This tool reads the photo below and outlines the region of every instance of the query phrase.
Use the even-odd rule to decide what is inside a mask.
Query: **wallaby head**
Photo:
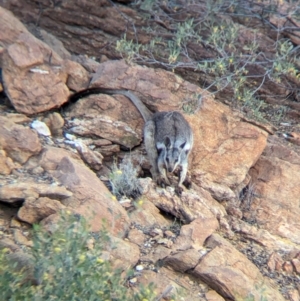
[[[168,172],[174,172],[177,167],[182,164],[182,157],[186,156],[185,155],[185,152],[184,147],[185,149],[186,142],[184,142],[180,145],[178,147],[174,145],[171,141],[169,137],[166,137],[163,144],[162,147],[158,148],[158,154],[160,157],[161,155],[164,162],[165,167]]]

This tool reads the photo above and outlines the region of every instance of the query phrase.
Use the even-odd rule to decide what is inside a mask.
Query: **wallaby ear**
[[[171,146],[171,142],[169,137],[165,137],[164,142],[165,146],[167,147],[165,148],[170,148]]]

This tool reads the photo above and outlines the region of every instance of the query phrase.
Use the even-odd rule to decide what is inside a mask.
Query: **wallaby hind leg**
[[[144,140],[145,146],[147,153],[151,166],[152,166],[150,170],[152,175],[153,180],[159,185],[162,186],[166,185],[170,185],[168,178],[167,178],[165,170],[159,167],[158,166],[158,155],[156,147],[155,139],[154,134],[155,136],[155,124],[152,120],[148,120],[150,121],[147,121],[144,127]]]
[[[187,161],[186,163],[181,164],[181,168],[180,172],[179,181],[177,187],[176,186],[175,191],[178,195],[182,195],[181,194],[183,190],[183,185],[187,187],[188,188],[186,184],[188,184],[185,182],[189,181],[187,178],[188,165]],[[188,187],[189,186],[191,185],[190,181]]]
[[[144,140],[145,146],[149,160],[151,165],[151,169],[150,170],[154,181],[157,182],[159,178],[159,174],[157,166],[157,160],[158,156],[156,147],[155,142],[155,136],[154,138],[155,132],[155,124],[152,120],[148,120],[150,121],[147,121],[144,127]]]
[[[189,171],[187,171],[186,177],[182,184],[188,189],[190,189],[192,185],[191,177]],[[181,167],[177,169],[174,173],[178,178],[179,180],[180,176],[180,174],[182,169]]]
[[[183,182],[183,185],[188,189],[190,189],[192,186],[192,182],[191,177],[188,171],[185,179]]]
[[[163,158],[159,157],[158,156],[157,164],[158,170],[160,175],[157,183],[158,185],[164,188],[165,186],[169,186],[171,185],[166,173],[166,170],[164,164]]]

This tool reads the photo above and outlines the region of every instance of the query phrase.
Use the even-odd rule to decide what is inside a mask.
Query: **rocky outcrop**
[[[73,105],[74,109],[68,114],[70,118],[72,118],[68,124],[72,133],[86,137],[95,136],[99,138],[103,138],[113,142],[124,146],[128,148],[133,148],[141,143],[141,132],[143,122],[139,114],[132,106],[129,100],[123,96],[119,96],[115,98],[107,95],[92,95]],[[128,107],[131,108],[132,112],[128,114]]]
[[[39,223],[52,232],[57,225],[61,213],[85,216],[93,232],[97,232],[105,225],[116,248],[104,251],[115,266],[123,271],[135,266],[136,272],[128,284],[155,282],[158,298],[167,298],[183,289],[190,301],[202,298],[209,300],[285,300],[297,300],[296,280],[299,274],[300,247],[299,228],[299,192],[297,181],[300,168],[297,144],[292,151],[282,137],[267,137],[274,131],[269,127],[243,117],[226,106],[215,101],[211,95],[171,72],[128,64],[124,60],[108,61],[101,64],[81,56],[70,56],[56,47],[57,52],[33,36],[8,12],[0,8],[2,30],[0,36],[4,89],[16,111],[1,105],[0,118],[0,227],[6,230],[0,232],[0,245],[15,253],[21,246],[32,247],[29,224]],[[71,93],[87,88],[100,87],[131,90],[152,110],[182,110],[192,127],[195,141],[189,169],[193,184],[191,189],[183,191],[181,196],[176,195],[173,187],[160,188],[148,177],[138,179],[140,196],[135,202],[126,196],[118,202],[104,183],[109,183],[109,178],[122,172],[116,165],[129,153],[122,150],[135,147],[129,154],[133,164],[141,174],[150,169],[144,150],[141,146],[143,121],[134,105],[125,96],[100,94],[84,97],[64,110],[64,115],[57,112],[40,114],[34,118],[28,116],[61,106]],[[200,109],[186,112],[182,109],[184,99],[202,95]],[[44,135],[33,126],[34,121],[48,125],[49,134]],[[18,207],[15,209],[5,207],[4,202]],[[63,8],[70,3],[61,3]],[[263,261],[257,259],[260,253]]]
[[[3,81],[6,93],[14,107],[20,112],[27,114],[33,114],[45,111],[50,109],[54,106],[58,106],[67,101],[69,94],[66,84],[67,78],[67,73],[63,70],[62,61],[59,56],[55,53],[46,45],[28,33],[21,33],[11,46],[10,44],[2,54],[3,65],[2,66],[2,73]]]
[[[89,168],[84,165],[79,158],[79,157],[65,150],[52,147],[47,147],[42,154],[37,164],[45,170],[55,179],[73,193],[73,200],[69,200],[69,205],[75,212],[84,216],[90,222],[92,231],[98,231],[102,228],[104,221],[112,233],[122,237],[127,231],[129,220],[125,211],[118,202],[114,201],[111,194],[106,187]]]
[[[0,198],[2,202],[13,203],[17,201],[21,201],[30,198],[48,197],[53,199],[55,198],[60,199],[69,198],[73,194],[64,187],[61,187],[53,185],[49,185],[49,183],[45,184],[46,183],[35,183],[32,181],[24,181],[19,183],[9,184],[3,185],[0,189]]]
[[[63,2],[52,5],[45,1],[40,2],[40,6],[35,7],[35,3],[30,1],[20,2],[11,2],[1,1],[0,5],[8,9],[19,13],[24,17],[23,22],[36,24],[37,22],[54,35],[59,34],[59,39],[65,36],[63,32],[65,32],[69,38],[64,41],[64,45],[72,52],[93,55],[99,55],[99,49],[104,50],[106,55],[112,54],[116,56],[117,52],[107,41],[110,39],[116,41],[115,35],[123,33],[123,29],[128,27],[128,38],[134,38],[134,32],[128,19],[119,14],[119,8],[125,14],[138,21],[139,26],[146,26],[145,21],[139,17],[138,13],[131,9],[125,6],[117,7],[112,6],[110,2],[106,0],[98,0],[97,3],[91,1],[84,3],[73,1]],[[93,37],[93,27],[104,28],[104,31],[100,30],[96,40]],[[43,17],[38,19],[38,14],[34,13],[40,9]],[[35,25],[36,34],[43,38],[39,31]],[[74,36],[79,38],[78,43],[74,44]],[[145,36],[139,35],[142,40],[145,40]],[[74,13],[69,14],[70,10]],[[53,30],[49,30],[48,26]]]
[[[46,111],[54,107],[59,107],[67,101],[70,93],[68,89],[80,90],[88,87],[89,77],[88,72],[79,64],[68,59],[64,60],[52,49],[46,44],[29,33],[20,22],[16,19],[16,27],[10,26],[14,22],[14,18],[10,12],[0,8],[1,22],[7,22],[2,25],[3,30],[1,38],[1,44],[4,49],[1,54],[2,58],[2,78],[6,94],[17,111],[27,114],[34,114]]]
[[[41,31],[45,30],[59,37],[69,51],[73,53],[86,54],[101,60],[121,58],[121,54],[117,51],[118,47],[117,41],[126,36],[127,41],[133,41],[142,46],[158,38],[164,42],[154,44],[154,51],[148,56],[141,54],[134,58],[142,64],[147,64],[151,67],[155,64],[172,69],[175,65],[178,71],[187,80],[209,86],[215,81],[206,73],[202,73],[197,63],[219,56],[223,51],[229,52],[222,58],[226,59],[230,52],[225,48],[220,50],[210,45],[211,31],[194,23],[193,26],[200,34],[202,42],[197,41],[198,37],[189,39],[184,44],[186,48],[183,57],[184,64],[170,63],[171,54],[165,51],[165,45],[171,41],[177,43],[175,32],[181,22],[192,19],[210,22],[206,17],[212,15],[209,6],[204,3],[189,3],[177,1],[174,6],[170,6],[165,3],[153,6],[136,2],[132,5],[115,5],[110,1],[106,0],[90,1],[83,3],[74,0],[58,2],[51,4],[44,0],[37,3],[29,0],[6,1],[2,0],[0,5],[12,11],[24,22],[31,25],[32,31],[41,39],[49,41]],[[212,10],[214,17],[223,21],[225,25],[238,31],[238,37],[233,36],[236,51],[247,56],[250,50],[247,45],[256,45],[262,55],[258,57],[259,63],[252,65],[245,61],[246,73],[254,77],[249,81],[249,86],[255,85],[260,96],[270,103],[285,105],[291,108],[287,113],[294,118],[299,118],[299,105],[293,98],[298,99],[297,87],[299,83],[297,77],[290,74],[281,75],[281,86],[264,76],[273,68],[273,60],[277,60],[274,49],[274,45],[288,37],[296,48],[299,43],[299,22],[297,18],[298,10],[297,4],[270,0],[263,3],[238,3],[229,7],[216,5]],[[226,89],[216,95],[225,102],[233,96],[233,88],[228,85]],[[258,74],[262,81],[254,79]],[[264,68],[264,64],[268,64],[268,68]],[[215,16],[215,10],[220,13]]]
[[[253,190],[248,207],[244,214],[247,220],[255,220],[261,229],[267,230],[270,234],[274,235],[274,240],[281,241],[288,239],[296,248],[300,243],[300,236],[299,213],[300,215],[299,201],[300,189],[298,181],[300,173],[300,158],[298,154],[282,144],[275,138],[271,138],[267,147],[255,166],[250,171],[253,183]]]

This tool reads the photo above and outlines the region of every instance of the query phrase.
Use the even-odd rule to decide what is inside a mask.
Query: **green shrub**
[[[296,91],[296,86],[288,83],[290,77],[294,81],[300,77],[296,61],[297,48],[286,35],[284,27],[276,29],[277,35],[272,44],[267,36],[268,53],[264,53],[261,49],[266,49],[261,34],[267,29],[272,34],[274,29],[270,20],[273,16],[282,19],[282,15],[279,4],[270,5],[267,3],[230,0],[204,1],[198,3],[178,2],[172,4],[169,0],[163,5],[161,0],[148,0],[136,5],[144,10],[144,18],[150,18],[154,15],[162,26],[151,25],[143,30],[151,37],[148,43],[141,43],[137,40],[130,40],[125,36],[117,42],[116,49],[123,57],[130,61],[151,66],[158,66],[170,70],[185,74],[185,70],[193,70],[199,79],[198,83],[203,89],[215,94],[222,99],[225,95],[227,102],[231,102],[240,109],[259,119],[264,119],[265,102],[261,99],[265,94],[265,84],[270,82],[283,87],[290,91]],[[177,14],[167,13],[163,8],[167,2],[179,14],[188,16],[178,21]],[[185,102],[182,109],[189,114],[192,110]],[[296,19],[300,8],[291,14]],[[251,29],[252,22],[261,26],[252,26],[256,29]],[[249,22],[249,26],[245,26],[242,22]],[[245,41],[241,44],[240,36]],[[246,29],[248,37],[244,38]],[[294,26],[291,31],[298,29]],[[279,95],[270,95],[275,98]],[[223,90],[227,93],[219,93]]]
[[[103,252],[110,243],[107,233],[103,232],[92,236],[88,231],[85,221],[81,218],[75,216],[69,217],[60,222],[58,229],[52,234],[42,229],[38,226],[34,226],[34,233],[32,253],[33,263],[33,275],[29,275],[26,269],[20,270],[16,269],[17,263],[12,264],[7,260],[6,249],[2,250],[0,257],[0,282],[1,300],[44,301],[56,300],[63,301],[78,301],[107,300],[111,301],[130,300],[155,300],[150,289],[140,288],[139,292],[134,292],[124,286],[125,281],[121,276],[121,271],[112,269],[110,262],[103,258]],[[93,248],[87,248],[88,243],[92,238],[95,242]]]

